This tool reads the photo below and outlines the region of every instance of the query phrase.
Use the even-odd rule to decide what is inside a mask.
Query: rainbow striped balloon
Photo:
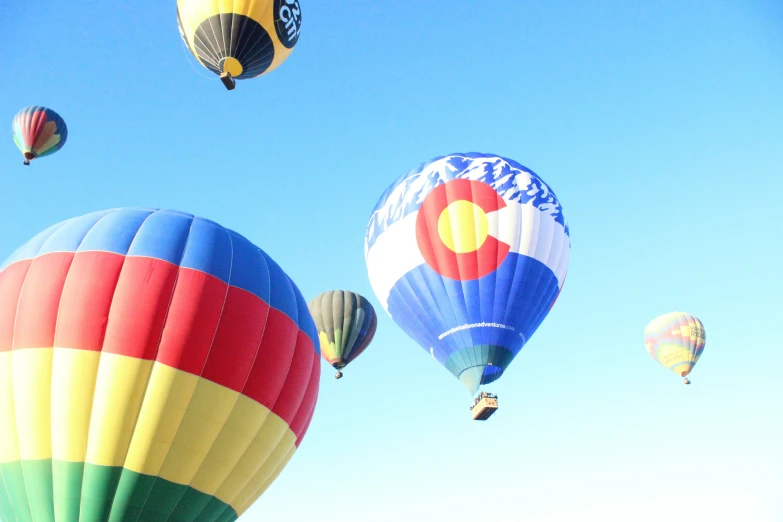
[[[706,343],[706,336],[704,327],[700,320],[689,314],[681,312],[673,312],[659,316],[649,323],[644,332],[644,343],[647,350],[654,359],[662,365],[681,376],[686,377],[690,373],[702,354]],[[685,383],[690,384],[686,378]]]
[[[31,106],[23,109],[15,115],[12,125],[14,140],[17,146],[25,157],[24,164],[28,166],[31,160],[49,155],[61,149],[67,140],[68,131],[64,120],[54,110],[38,106]]]
[[[317,333],[305,301],[294,283],[267,254],[238,234],[211,221],[180,212],[130,208],[91,213],[50,227],[19,248],[0,268],[0,518],[6,521],[233,521],[259,497],[287,464],[307,431],[317,400],[320,372]]]

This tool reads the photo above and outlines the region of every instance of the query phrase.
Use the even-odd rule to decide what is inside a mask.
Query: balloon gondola
[[[471,412],[474,420],[486,420],[496,412],[498,408],[498,398],[496,394],[482,392],[475,398],[471,408]]]
[[[233,90],[236,86],[236,82],[228,71],[220,73],[220,78],[227,90]]]

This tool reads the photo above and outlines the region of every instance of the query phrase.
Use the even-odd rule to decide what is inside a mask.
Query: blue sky
[[[773,0],[605,3],[552,0],[380,2],[376,0],[304,1],[302,37],[289,60],[268,76],[240,83],[232,93],[187,55],[177,31],[174,1],[7,0],[0,24],[0,47],[6,72],[0,84],[0,113],[7,121],[6,139],[0,141],[0,258],[52,223],[91,211],[121,206],[152,206],[189,211],[238,231],[266,250],[292,277],[308,299],[329,288],[348,288],[369,297],[381,315],[375,343],[335,382],[326,363],[315,420],[294,459],[242,520],[398,521],[481,520],[547,522],[692,520],[769,522],[783,520],[783,395],[781,341],[783,278],[779,275],[783,146],[783,8]],[[554,309],[493,390],[500,395],[501,410],[486,424],[469,421],[470,394],[384,314],[370,287],[363,258],[364,230],[377,198],[401,173],[437,155],[467,151],[491,152],[515,159],[538,173],[557,193],[571,227],[572,255],[567,284]],[[690,312],[703,320],[709,341],[688,387],[650,358],[641,342],[644,326],[655,316],[675,309]],[[24,168],[9,127],[16,110],[33,103],[55,108],[69,124],[68,142],[60,152]]]

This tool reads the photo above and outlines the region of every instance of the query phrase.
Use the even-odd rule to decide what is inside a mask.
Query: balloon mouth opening
[[[344,368],[347,364],[347,363],[343,361],[339,361],[332,364],[333,368],[340,370]]]
[[[26,160],[31,160],[35,158],[35,154],[34,154],[31,152],[25,152],[23,153]]]
[[[475,394],[481,386],[489,384],[497,380],[502,376],[504,371],[502,367],[491,364],[481,365],[472,367],[462,371],[459,376],[459,380],[467,387],[471,394]]]
[[[230,56],[223,59],[219,64],[222,73],[228,73],[232,78],[237,78],[243,74],[243,67],[239,61],[235,58]]]
[[[482,384],[488,384],[493,382],[502,376],[503,370],[501,367],[492,365],[486,366],[484,370],[482,380]]]

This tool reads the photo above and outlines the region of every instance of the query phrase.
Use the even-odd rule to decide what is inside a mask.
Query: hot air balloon
[[[515,161],[490,154],[468,153],[438,157],[403,175],[386,190],[372,212],[365,237],[365,256],[370,282],[377,297],[393,320],[436,360],[462,382],[471,393],[501,376],[547,315],[559,293],[567,273],[570,255],[570,232],[557,197],[539,176]],[[482,395],[474,410],[474,418],[484,418],[487,408],[497,408],[496,396]]]
[[[218,0],[177,0],[177,16],[180,35],[190,51],[202,65],[219,76],[228,90],[235,89],[235,79],[254,78],[274,70],[290,55],[299,38],[302,20],[299,0],[236,0],[229,2]]]
[[[295,284],[267,254],[237,233],[208,220],[180,212],[129,208],[92,213],[54,225],[31,239],[0,266],[0,516],[3,520],[112,521],[234,521],[259,497],[287,464],[307,431],[316,404],[320,373],[317,333],[305,301]]]
[[[29,165],[33,159],[43,157],[54,153],[61,149],[67,140],[68,131],[64,120],[53,109],[37,106],[30,106],[21,110],[15,115],[12,125],[14,140],[17,146],[24,155],[24,165]]]
[[[321,355],[328,363],[338,370],[335,376],[338,380],[343,376],[341,370],[360,355],[367,347],[373,339],[377,326],[377,318],[374,309],[367,299],[354,292],[337,290],[321,293],[308,304],[315,323],[320,341]]]
[[[657,362],[684,378],[684,384],[690,384],[688,376],[699,359],[704,349],[706,342],[706,334],[702,322],[697,318],[687,313],[679,312],[672,312],[657,317],[646,326],[644,333],[644,343],[647,350]]]

